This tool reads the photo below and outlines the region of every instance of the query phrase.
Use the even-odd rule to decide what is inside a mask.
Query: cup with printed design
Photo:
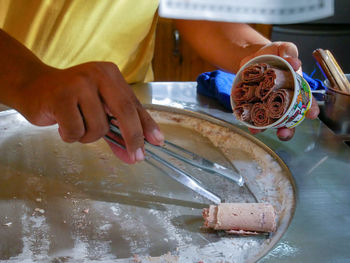
[[[279,128],[283,127],[290,128],[297,126],[303,121],[307,112],[311,108],[312,98],[311,90],[308,83],[303,77],[296,73],[288,62],[279,56],[271,55],[263,55],[254,58],[241,67],[236,76],[233,83],[230,96],[232,109],[236,118],[247,126],[256,129]]]

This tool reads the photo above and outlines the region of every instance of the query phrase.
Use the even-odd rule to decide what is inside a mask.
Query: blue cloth
[[[312,91],[313,90],[317,90],[326,89],[326,87],[323,82],[324,81],[318,80],[320,79],[315,79],[310,76],[307,74],[303,72],[303,77],[308,83]]]
[[[228,73],[220,70],[210,72],[206,72],[199,75],[197,79],[197,92],[202,95],[218,100],[226,109],[232,111],[230,101],[230,95],[231,89],[235,74]],[[303,73],[303,77],[309,84],[311,89],[313,90],[326,89],[322,81],[317,79],[314,79],[305,73]]]

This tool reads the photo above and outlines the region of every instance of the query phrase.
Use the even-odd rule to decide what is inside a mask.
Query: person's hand
[[[301,62],[298,58],[298,50],[294,43],[288,42],[273,42],[263,47],[254,53],[246,57],[241,61],[240,66],[241,67],[247,62],[253,58],[257,56],[268,54],[280,56],[286,60],[298,74],[302,74],[301,66]],[[294,128],[277,128],[277,134],[278,138],[283,141],[288,141],[294,136],[295,130]],[[320,111],[316,100],[312,96],[312,105],[306,115],[306,118],[313,119],[317,118]],[[256,134],[264,130],[248,128],[252,134]]]
[[[66,142],[74,142],[89,143],[98,140],[109,132],[109,126],[106,113],[110,113],[117,119],[117,123],[121,130],[127,151],[120,148],[110,143],[113,152],[122,160],[128,163],[144,160],[144,138],[154,144],[162,144],[164,139],[156,123],[142,106],[123,77],[116,65],[108,62],[90,62],[62,70],[48,67],[33,76],[33,78],[28,80],[25,86],[16,91],[15,96],[17,100],[13,105],[28,121],[35,125],[43,126],[52,125],[58,123],[60,137]]]

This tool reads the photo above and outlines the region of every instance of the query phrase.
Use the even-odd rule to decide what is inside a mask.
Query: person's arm
[[[229,72],[236,73],[242,65],[254,57],[265,54],[272,54],[285,58],[297,72],[301,73],[301,63],[298,58],[298,49],[292,42],[272,42],[261,35],[247,24],[231,23],[207,21],[185,20],[175,20],[176,27],[179,29],[181,35],[196,51],[199,55],[209,62],[218,67]],[[295,130],[293,129],[279,128],[276,135],[282,140],[288,140],[293,137]],[[319,113],[319,109],[315,99],[313,99],[312,106],[308,112],[306,117],[313,119],[317,117]],[[262,130],[250,129],[251,133],[257,133]]]
[[[240,64],[243,59],[267,45],[271,43],[270,41],[258,33],[248,25],[244,24],[227,23],[207,21],[185,20],[175,20],[176,26],[180,32],[182,37],[194,48],[201,57],[213,64],[227,71],[235,73],[240,68]]]
[[[117,156],[127,162],[132,163],[144,159],[144,137],[153,144],[162,144],[163,137],[157,125],[140,103],[125,80],[115,64],[108,62],[91,62],[64,69],[53,68],[43,63],[29,50],[19,42],[0,29],[0,102],[17,110],[30,122],[35,125],[44,126],[58,123],[60,135],[65,142],[73,142],[78,141],[82,143],[93,142],[107,134],[109,129],[106,113],[108,111],[117,118],[128,152],[112,147]]]

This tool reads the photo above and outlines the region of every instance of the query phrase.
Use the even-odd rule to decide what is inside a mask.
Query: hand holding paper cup
[[[254,58],[246,63],[238,72],[232,86],[231,95],[231,105],[236,118],[242,122],[247,126],[255,129],[278,128],[284,127],[289,128],[295,127],[301,123],[311,106],[312,100],[312,96],[310,88],[307,82],[298,74],[293,69],[287,61],[280,57],[273,55],[263,55]]]

